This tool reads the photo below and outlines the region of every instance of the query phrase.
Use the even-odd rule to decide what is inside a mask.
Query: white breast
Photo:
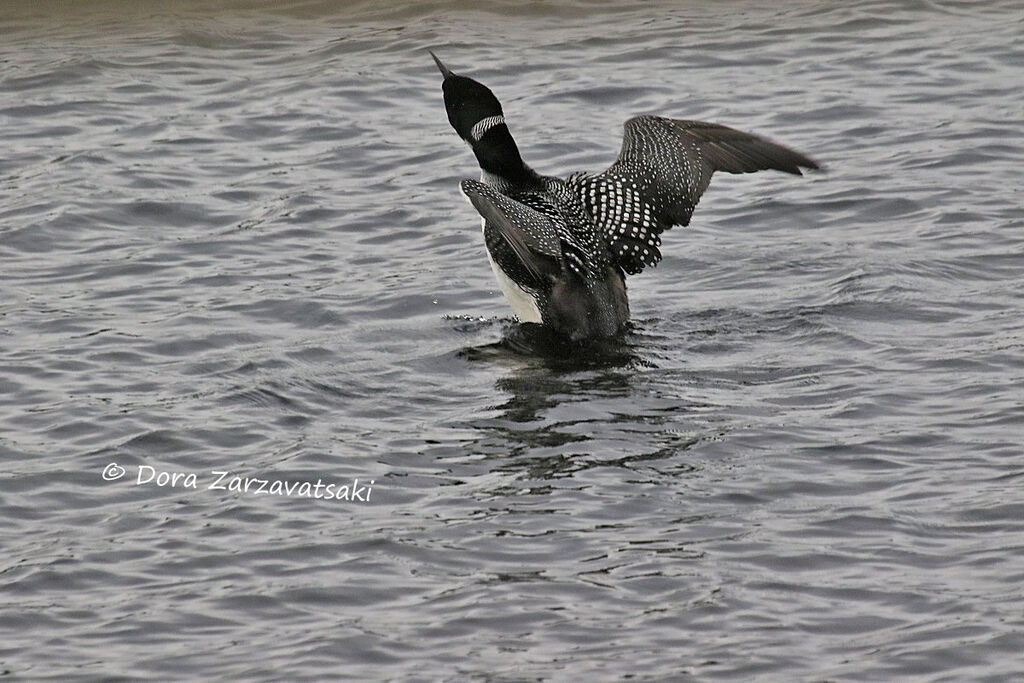
[[[521,322],[542,323],[541,314],[534,297],[507,276],[497,265],[492,258],[489,251],[485,248],[489,262],[499,287],[510,304],[513,310]]]

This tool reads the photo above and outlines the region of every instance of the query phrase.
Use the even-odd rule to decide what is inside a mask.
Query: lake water
[[[1024,675],[1024,13],[1020,2],[736,2],[645,3],[425,2],[5,3],[0,20],[0,499],[0,671],[17,679],[480,680],[1011,680]],[[448,126],[430,50],[495,90],[527,161],[544,174],[604,169],[618,153],[622,121],[638,112],[714,121],[768,136],[817,158],[828,170],[801,178],[775,173],[715,177],[690,226],[665,233],[662,264],[629,280],[634,327],[621,344],[579,352],[549,346],[515,323],[487,267],[477,216],[457,192],[458,180],[479,174],[471,153]]]

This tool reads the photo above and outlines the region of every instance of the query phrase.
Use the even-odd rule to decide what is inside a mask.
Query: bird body
[[[801,175],[800,168],[819,168],[810,158],[754,135],[720,125],[646,115],[627,119],[621,152],[615,162],[601,174],[575,173],[565,179],[540,175],[524,163],[505,122],[500,103],[489,89],[473,79],[453,73],[431,53],[444,77],[443,89],[449,121],[458,134],[472,147],[481,169],[481,181],[463,180],[459,188],[483,218],[483,235],[489,261],[502,291],[521,321],[541,324],[573,340],[614,336],[622,331],[630,318],[624,278],[660,261],[661,232],[675,225],[687,225],[698,201],[715,171],[743,173],[770,168]]]

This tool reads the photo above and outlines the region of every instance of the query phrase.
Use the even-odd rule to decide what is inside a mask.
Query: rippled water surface
[[[186,3],[5,3],[0,28],[0,448],[4,461],[0,492],[0,671],[17,678],[563,680],[619,678],[717,680],[1011,680],[1024,674],[1024,275],[1024,8],[1013,2],[736,2],[716,3]],[[458,179],[478,174],[473,156],[448,126],[430,50],[495,89],[528,162],[546,174],[603,169],[617,154],[623,119],[640,112],[715,121],[775,138],[821,160],[826,174],[716,176],[689,226],[664,234],[664,262],[629,281],[635,327],[621,343],[583,351],[552,347],[513,321],[486,264],[476,213],[457,194]]]

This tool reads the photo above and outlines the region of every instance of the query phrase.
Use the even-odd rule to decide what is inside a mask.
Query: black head
[[[483,120],[494,121],[493,117],[503,117],[501,105],[489,88],[470,78],[454,74],[431,52],[431,54],[444,77],[442,88],[449,122],[461,138],[472,144],[480,139],[473,135],[474,127]]]
[[[484,85],[470,78],[452,73],[436,56],[431,54],[444,77],[443,88],[446,109],[451,125],[463,140],[469,143],[482,170],[520,185],[537,185],[541,183],[540,177],[523,162],[516,144],[505,122],[501,106],[494,94]]]

